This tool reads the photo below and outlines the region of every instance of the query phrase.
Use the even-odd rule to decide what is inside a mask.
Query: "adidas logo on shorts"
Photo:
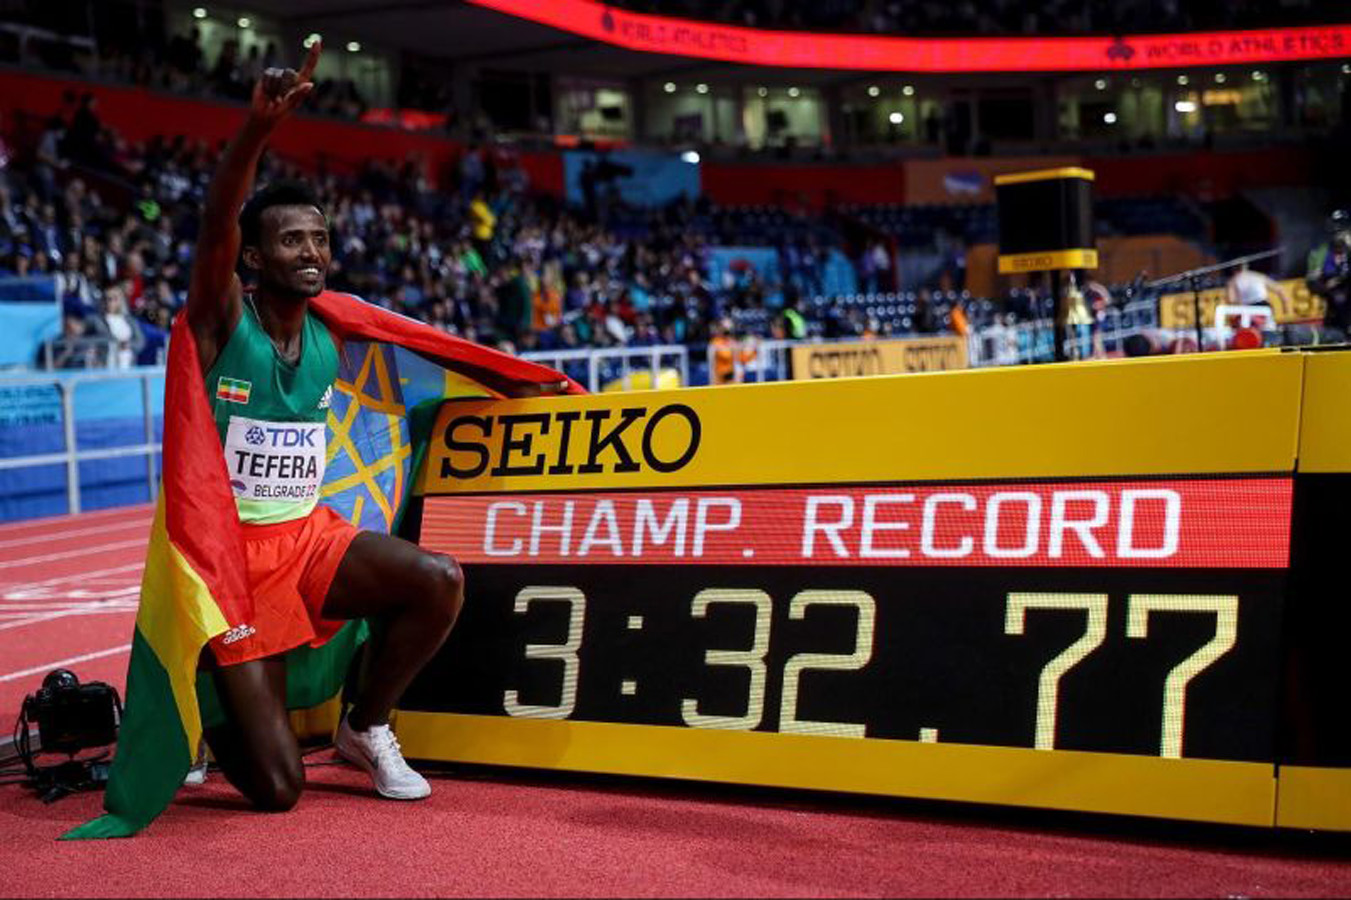
[[[243,624],[230,629],[224,636],[221,644],[228,645],[248,637],[256,633],[256,629],[249,625]]]

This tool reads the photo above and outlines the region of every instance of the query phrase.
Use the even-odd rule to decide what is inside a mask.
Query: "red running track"
[[[145,834],[127,841],[62,843],[57,836],[99,812],[101,794],[79,794],[46,806],[19,784],[0,785],[0,896],[201,897],[370,896],[728,896],[1351,897],[1351,838],[1003,809],[668,783],[462,768],[432,774],[434,796],[421,804],[376,799],[365,777],[322,753],[314,755],[307,792],[296,809],[284,815],[254,814],[217,773],[202,787],[188,788]],[[151,509],[144,507],[0,527],[0,723],[12,723],[21,700],[55,666],[68,665],[84,678],[110,681],[121,690]]]
[[[205,786],[184,789],[171,809],[143,835],[123,841],[64,843],[54,836],[98,812],[99,796],[79,794],[48,806],[17,786],[0,788],[1,896],[100,897],[845,897],[1347,897],[1351,892],[1347,845],[1298,840],[1299,835],[985,809],[628,781],[533,777],[529,774],[457,771],[432,779],[434,795],[420,804],[374,798],[364,776],[346,767],[324,766],[308,770],[309,786],[297,809],[282,815],[253,813],[215,773]]]
[[[106,680],[122,693],[143,563],[154,508],[141,506],[0,526],[0,727],[0,735],[8,736],[26,695],[38,689],[46,672],[59,667],[71,668],[83,680]]]

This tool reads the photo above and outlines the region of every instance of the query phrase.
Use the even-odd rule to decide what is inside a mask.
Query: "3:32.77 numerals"
[[[1127,598],[1126,637],[1146,640],[1152,616],[1167,614],[1212,616],[1216,627],[1210,639],[1167,672],[1162,689],[1160,756],[1180,757],[1183,752],[1188,684],[1232,648],[1237,640],[1238,596],[1231,595],[1169,594],[1132,594]],[[823,671],[859,671],[868,665],[876,652],[876,600],[864,590],[803,590],[791,596],[788,618],[801,621],[812,607],[842,607],[855,611],[854,647],[851,653],[794,653],[782,667],[778,732],[866,738],[867,724],[803,718],[799,709],[799,688],[806,674]],[[774,600],[765,591],[751,588],[710,588],[699,591],[691,600],[690,617],[702,620],[717,605],[740,606],[752,612],[754,624],[748,648],[706,648],[703,661],[708,667],[741,670],[748,685],[743,715],[714,715],[703,710],[697,697],[682,698],[680,711],[683,722],[690,727],[753,730],[763,722],[770,671],[767,661]],[[1062,678],[1100,646],[1107,636],[1107,593],[1007,593],[1003,634],[1014,637],[1026,633],[1029,616],[1044,611],[1075,611],[1084,613],[1084,633],[1045,663],[1037,678],[1035,726],[1031,744],[1038,749],[1055,749],[1060,687]],[[552,661],[561,675],[558,704],[528,704],[515,689],[503,692],[503,709],[510,716],[566,719],[576,707],[587,599],[581,589],[570,586],[529,586],[515,596],[514,613],[525,615],[534,604],[557,603],[567,604],[568,628],[561,643],[527,643],[524,654],[528,661]],[[937,735],[926,729],[920,739],[935,739]]]

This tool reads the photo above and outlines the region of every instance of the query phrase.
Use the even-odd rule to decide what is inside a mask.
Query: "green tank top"
[[[326,462],[326,419],[338,370],[338,351],[326,327],[308,311],[303,326],[300,358],[294,365],[283,360],[258,320],[251,301],[246,299],[240,321],[207,374],[206,384],[241,522],[248,524],[273,524],[307,516],[317,504]]]

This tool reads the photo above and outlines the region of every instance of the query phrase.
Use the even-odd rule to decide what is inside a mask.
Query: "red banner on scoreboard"
[[[633,13],[588,0],[468,0],[477,5],[632,50],[779,67],[914,72],[1097,71],[1266,63],[1295,60],[1334,59],[1351,55],[1351,24],[1333,24],[1324,26],[1160,35],[1024,38],[911,38],[762,30]]]
[[[428,496],[425,503],[420,543],[427,549],[448,552],[464,563],[560,564],[691,564],[819,566],[1148,567],[1284,568],[1288,566],[1292,479],[1272,477],[856,487],[768,488]]]

